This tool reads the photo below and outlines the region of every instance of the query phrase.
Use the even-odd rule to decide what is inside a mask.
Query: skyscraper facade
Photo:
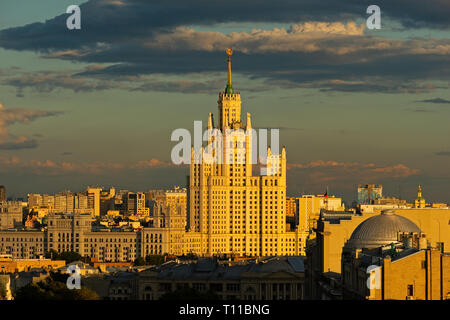
[[[280,154],[271,154],[271,148],[267,149],[267,175],[253,175],[254,146],[253,141],[256,137],[248,133],[252,130],[251,115],[247,112],[245,125],[241,119],[241,95],[233,89],[231,79],[231,50],[228,49],[228,82],[224,92],[219,93],[218,106],[219,122],[215,125],[212,113],[209,114],[207,136],[208,146],[214,146],[213,150],[202,147],[196,150],[192,147],[188,194],[189,211],[187,225],[188,229],[186,243],[188,251],[201,255],[234,254],[246,256],[295,255],[299,253],[299,236],[297,232],[287,232],[286,221],[286,152],[284,146]],[[212,132],[219,132],[220,139]]]

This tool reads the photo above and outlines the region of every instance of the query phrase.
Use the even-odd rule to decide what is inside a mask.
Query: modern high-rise
[[[369,185],[361,186],[363,185],[358,185],[357,196],[357,203],[361,205],[362,204],[372,204],[375,200],[383,198],[382,197],[382,185],[368,184]]]
[[[212,113],[209,114],[208,125],[208,146],[214,146],[214,152],[209,148],[201,147],[197,149],[192,148],[188,192],[188,214],[186,243],[188,251],[205,256],[221,254],[231,254],[251,256],[286,255],[297,255],[300,248],[298,232],[287,232],[286,217],[286,152],[284,146],[279,154],[272,154],[270,146],[267,150],[267,174],[253,175],[253,141],[256,137],[248,133],[252,130],[251,117],[247,112],[245,125],[241,119],[241,95],[233,89],[231,79],[231,50],[227,50],[228,58],[228,82],[224,92],[219,93],[218,105],[219,121],[215,125]]]
[[[130,215],[136,214],[139,215],[148,214],[148,208],[146,208],[145,203],[145,194],[141,192],[133,193],[129,192],[127,196],[127,213]]]
[[[102,188],[97,188],[89,187],[87,188],[88,202],[88,208],[92,209],[92,215],[95,216],[99,216],[100,214],[100,194],[102,190]]]

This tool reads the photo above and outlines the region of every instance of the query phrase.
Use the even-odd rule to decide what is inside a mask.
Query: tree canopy
[[[72,290],[68,289],[66,283],[54,280],[50,277],[43,281],[36,283],[31,283],[21,288],[16,292],[15,297],[16,300],[99,300],[97,293],[87,288],[82,286],[81,289],[74,289]]]

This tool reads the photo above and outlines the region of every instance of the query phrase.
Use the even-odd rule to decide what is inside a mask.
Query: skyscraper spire
[[[230,48],[229,47],[226,51],[226,53],[228,56],[228,80],[227,85],[225,90],[225,94],[233,94],[232,82],[231,77],[231,56],[233,52],[234,51]]]

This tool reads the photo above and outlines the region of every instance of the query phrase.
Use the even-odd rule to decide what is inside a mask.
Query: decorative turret
[[[208,119],[208,129],[213,129],[214,127],[214,122],[213,115],[210,111]]]
[[[247,117],[246,126],[246,130],[250,130],[252,128],[251,121],[251,114],[247,112]]]

